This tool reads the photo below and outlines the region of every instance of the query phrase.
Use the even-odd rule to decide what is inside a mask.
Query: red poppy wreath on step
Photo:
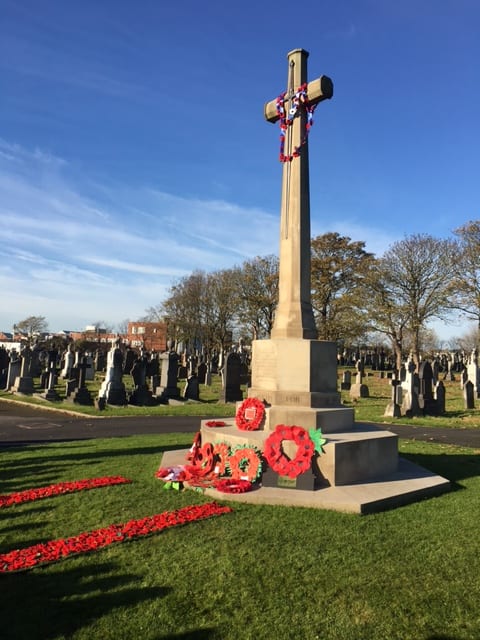
[[[269,466],[277,473],[281,476],[287,476],[293,479],[310,469],[311,459],[315,451],[315,446],[307,431],[301,427],[297,426],[288,426],[279,424],[267,439],[264,446],[264,456]],[[293,441],[297,446],[297,451],[295,457],[291,459],[285,454],[282,445],[282,441]]]
[[[265,416],[265,407],[262,401],[257,398],[252,397],[244,400],[238,409],[236,415],[236,424],[239,430],[251,431],[258,430]]]

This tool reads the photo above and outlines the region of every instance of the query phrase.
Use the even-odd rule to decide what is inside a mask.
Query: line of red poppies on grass
[[[234,511],[229,507],[219,505],[215,502],[199,505],[193,505],[136,520],[131,520],[123,524],[113,524],[107,527],[84,533],[71,537],[38,544],[22,549],[11,551],[0,555],[0,573],[14,572],[31,568],[38,565],[56,561],[71,555],[93,551],[110,545],[155,533],[167,528],[228,513]]]
[[[131,483],[132,481],[121,476],[106,476],[108,477],[95,478],[69,482],[62,482],[44,487],[36,488],[14,493],[4,495],[0,495],[0,508],[6,507],[27,502],[64,494],[85,490],[114,485]]]

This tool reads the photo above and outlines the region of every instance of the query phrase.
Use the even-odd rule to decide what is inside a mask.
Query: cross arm
[[[333,94],[333,82],[328,76],[321,76],[307,84],[307,92],[309,103],[314,105],[326,99],[332,98]],[[278,121],[279,117],[277,111],[277,100],[275,99],[265,104],[264,109],[264,113],[266,120],[273,123]]]

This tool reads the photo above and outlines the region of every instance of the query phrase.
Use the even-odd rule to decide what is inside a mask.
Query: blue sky
[[[198,269],[209,271],[238,265],[250,257],[277,253],[280,197],[279,129],[263,119],[263,105],[286,89],[288,51],[301,47],[309,51],[309,79],[325,74],[334,79],[334,98],[319,105],[309,140],[312,236],[332,230],[366,242],[367,249],[379,255],[393,242],[415,232],[446,238],[462,223],[479,217],[480,81],[480,4],[475,0],[323,0],[312,2],[266,2],[126,0],[0,0],[0,329],[10,330],[13,323],[31,315],[45,315],[51,330],[79,329],[100,319],[112,325],[144,315],[146,308],[161,303],[173,281]],[[459,336],[464,328],[457,325],[444,330]]]

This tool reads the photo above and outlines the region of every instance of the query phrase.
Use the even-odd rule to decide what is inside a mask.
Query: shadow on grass
[[[34,571],[0,576],[2,587],[2,597],[0,601],[0,611],[1,619],[8,624],[2,626],[2,640],[15,640],[26,638],[47,640],[59,637],[69,637],[83,627],[104,616],[113,609],[134,607],[143,602],[167,596],[172,589],[160,587],[141,587],[142,576],[124,574],[110,575],[118,569],[112,562],[71,569],[45,572],[40,569]]]
[[[15,453],[23,451],[30,452],[38,452],[46,455],[8,459],[8,455],[3,462],[0,472],[0,479],[1,493],[5,493],[9,485],[14,485],[16,490],[20,490],[22,486],[22,477],[28,477],[28,488],[35,488],[48,485],[47,480],[58,481],[58,472],[62,472],[67,468],[71,468],[73,462],[84,464],[94,464],[103,460],[140,455],[161,454],[168,451],[187,447],[182,443],[175,443],[170,445],[155,445],[132,448],[92,450],[85,452],[66,453],[65,447],[59,446],[56,454],[48,455],[54,447],[31,447],[30,445],[17,449]],[[31,484],[31,476],[36,476],[39,480]],[[72,476],[72,480],[78,479]]]
[[[460,454],[448,453],[436,455],[418,453],[413,454],[401,452],[401,457],[409,460],[415,464],[425,468],[451,481],[453,489],[459,489],[463,488],[458,482],[465,479],[480,476],[480,455],[472,454]]]

